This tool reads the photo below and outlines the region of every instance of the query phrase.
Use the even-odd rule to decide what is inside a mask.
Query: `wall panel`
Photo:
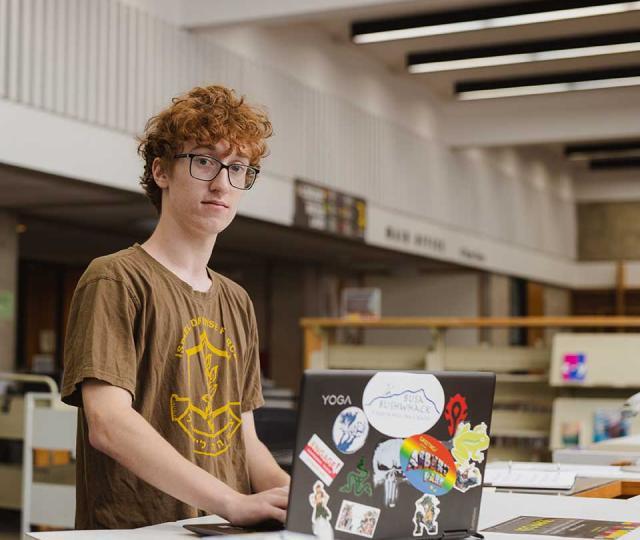
[[[197,84],[224,83],[268,107],[275,128],[271,158],[265,162],[265,172],[282,180],[302,177],[356,195],[364,195],[370,204],[480,236],[562,257],[575,255],[575,212],[571,196],[558,195],[556,185],[562,184],[559,173],[536,157],[523,157],[514,150],[451,151],[433,138],[427,138],[421,128],[370,112],[359,102],[367,97],[355,94],[349,99],[342,93],[318,89],[321,75],[341,85],[349,78],[332,65],[341,59],[329,57],[332,48],[327,38],[326,51],[314,41],[299,40],[300,49],[290,59],[318,64],[312,81],[298,79],[284,54],[266,63],[257,55],[240,55],[202,33],[184,31],[120,0],[0,0],[0,97],[133,135],[140,134],[148,117],[168,103],[171,97]],[[257,36],[249,36],[257,50],[264,45]],[[389,88],[371,89],[373,95]]]

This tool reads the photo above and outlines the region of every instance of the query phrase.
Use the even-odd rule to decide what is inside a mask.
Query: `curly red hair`
[[[162,199],[162,190],[153,179],[152,166],[155,159],[160,158],[164,167],[170,171],[174,155],[181,152],[186,141],[194,141],[199,145],[211,146],[221,140],[227,140],[233,150],[249,158],[251,165],[257,166],[268,151],[265,140],[272,135],[272,126],[266,113],[260,108],[247,104],[243,96],[238,96],[234,90],[216,84],[204,87],[196,87],[183,95],[173,98],[170,106],[148,120],[144,133],[139,139],[138,153],[144,160],[144,170],[139,183],[160,214]]]

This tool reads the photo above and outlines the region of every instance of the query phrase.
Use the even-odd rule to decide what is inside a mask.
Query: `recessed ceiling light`
[[[640,85],[640,67],[636,66],[628,68],[551,74],[532,77],[521,77],[502,79],[470,81],[461,81],[456,83],[455,88],[456,97],[460,100],[472,100],[554,93],[635,86]]]
[[[523,86],[507,88],[461,92],[457,94],[458,100],[473,100],[541,94],[559,93],[566,92],[621,87],[636,86],[640,85],[640,76],[625,78],[565,83],[559,83],[539,85]]]
[[[409,64],[408,71],[413,74],[469,69],[474,68],[537,62],[564,59],[636,52],[640,51],[640,42],[616,44],[543,51],[482,57]]]

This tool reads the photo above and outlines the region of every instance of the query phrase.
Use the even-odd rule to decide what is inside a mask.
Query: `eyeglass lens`
[[[191,161],[191,173],[195,178],[206,181],[210,181],[218,175],[222,167],[221,163],[209,157],[194,155]],[[232,186],[242,189],[248,189],[254,182],[256,175],[255,169],[242,164],[232,164],[227,167],[230,182]]]

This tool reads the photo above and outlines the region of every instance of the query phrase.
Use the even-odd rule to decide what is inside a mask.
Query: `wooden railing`
[[[321,318],[303,318],[300,322],[304,332],[304,369],[311,367],[311,357],[315,352],[320,351],[330,343],[333,331],[340,328],[425,329],[433,335],[435,350],[444,346],[443,336],[447,329],[476,328],[597,328],[617,329],[640,328],[640,317],[616,316],[575,316],[573,317],[501,317],[497,318],[427,317],[385,317],[377,319]]]

